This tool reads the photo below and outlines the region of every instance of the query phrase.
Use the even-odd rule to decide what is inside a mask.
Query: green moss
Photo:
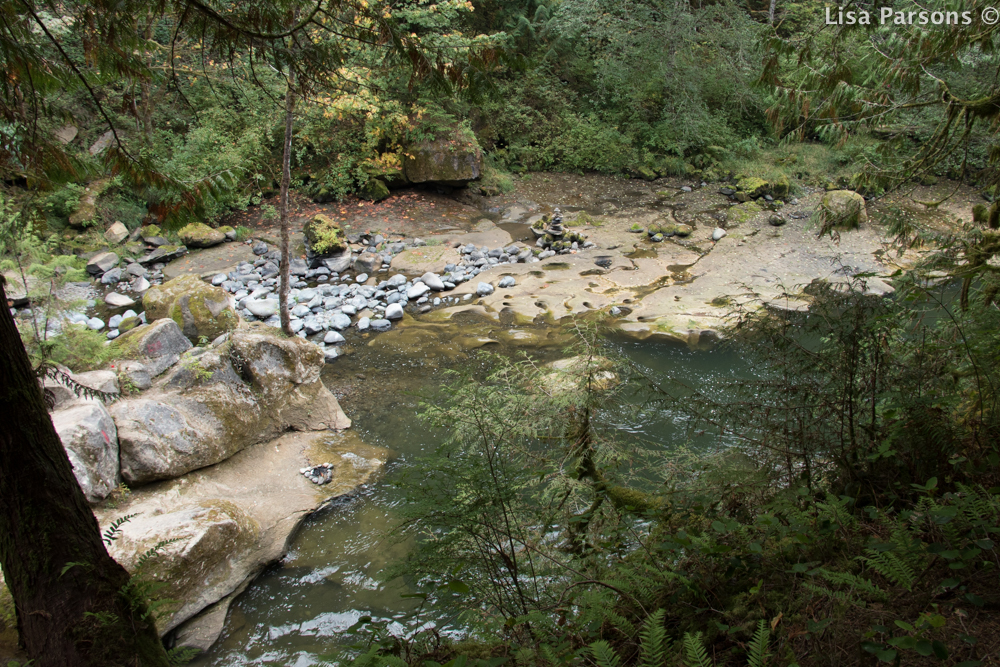
[[[156,225],[148,225],[141,228],[140,233],[143,238],[150,237],[162,237],[162,231],[160,227]]]
[[[325,215],[317,214],[303,228],[303,232],[313,252],[323,254],[346,249],[345,234],[339,223]]]
[[[374,178],[370,178],[361,189],[361,194],[364,198],[374,202],[381,201],[389,197],[390,192],[385,182],[380,179]]]
[[[224,234],[236,231],[232,226],[225,225],[217,228],[218,231]]]
[[[972,209],[973,221],[978,224],[984,224],[988,221],[989,210],[987,206],[983,204],[975,204]]]
[[[728,219],[730,223],[737,225],[747,222],[755,217],[763,211],[762,207],[755,202],[749,202],[741,205],[731,207],[728,211]]]
[[[616,509],[632,511],[640,513],[660,508],[663,503],[663,499],[641,491],[625,487],[617,486],[611,486],[606,489],[607,496]]]
[[[130,317],[122,320],[120,323],[118,328],[120,333],[124,333],[136,328],[142,324],[141,318],[136,317]]]
[[[568,227],[575,227],[587,225],[592,226],[600,226],[604,223],[598,219],[591,216],[585,211],[581,211],[578,215],[571,219],[569,219],[564,223]]]
[[[739,180],[737,184],[738,190],[745,192],[752,198],[760,197],[768,193],[770,189],[768,182],[761,178],[755,177],[744,177]]]
[[[769,185],[770,189],[770,193],[775,199],[784,198],[789,194],[790,186],[788,178],[784,175],[782,175],[775,180],[771,181]]]

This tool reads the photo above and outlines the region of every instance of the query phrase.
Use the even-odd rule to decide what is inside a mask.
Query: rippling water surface
[[[443,371],[449,365],[481,364],[483,373],[489,371],[480,357],[449,361],[360,353],[339,358],[324,375],[328,386],[345,393],[342,403],[365,442],[393,450],[397,455],[382,478],[356,497],[337,503],[309,518],[295,538],[288,556],[254,581],[232,606],[222,638],[210,652],[193,663],[199,667],[232,667],[244,665],[284,665],[299,667],[324,663],[322,656],[336,653],[338,648],[358,640],[356,636],[344,633],[364,615],[387,621],[395,632],[413,631],[429,619],[443,632],[461,632],[459,621],[445,609],[416,619],[420,600],[400,596],[414,592],[401,578],[385,582],[384,569],[404,559],[411,545],[394,541],[385,534],[396,523],[402,494],[399,486],[407,466],[434,447],[444,435],[430,430],[417,419],[420,400],[432,400],[445,378]],[[699,387],[748,372],[742,360],[732,351],[692,352],[684,347],[616,341],[613,346],[640,371],[655,379],[667,377]],[[692,434],[681,413],[652,404],[611,417],[615,426],[653,445],[667,448],[679,445],[712,446],[719,442]]]

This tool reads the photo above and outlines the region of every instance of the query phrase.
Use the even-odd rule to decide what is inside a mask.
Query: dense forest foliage
[[[976,225],[936,235],[902,220],[887,220],[899,246],[925,244],[946,290],[900,273],[892,300],[866,296],[861,275],[847,291],[819,290],[811,313],[787,315],[750,307],[735,313],[732,345],[755,369],[748,377],[694,392],[680,378],[648,377],[614,357],[592,330],[579,333],[582,382],[555,388],[534,364],[499,360],[490,378],[456,377],[448,404],[427,406],[426,419],[451,431],[449,442],[417,472],[402,538],[417,534],[421,546],[400,571],[421,585],[427,600],[462,606],[469,635],[457,643],[430,632],[400,639],[367,618],[355,627],[359,650],[337,660],[358,665],[514,664],[689,665],[996,664],[1000,642],[997,534],[1000,530],[997,261],[1000,248],[996,127],[1000,114],[996,29],[978,19],[985,6],[975,0],[949,0],[941,9],[974,16],[971,26],[919,24],[826,25],[822,2],[682,2],[651,0],[520,0],[298,3],[38,3],[0,1],[0,43],[7,69],[0,85],[0,240],[7,270],[20,258],[37,275],[74,280],[83,269],[74,253],[94,242],[87,230],[157,223],[169,230],[192,218],[212,222],[228,212],[269,203],[279,187],[287,91],[298,94],[292,142],[292,188],[314,200],[380,199],[406,183],[401,165],[410,147],[423,141],[470,142],[485,152],[485,177],[472,187],[491,195],[512,190],[511,174],[547,170],[595,172],[649,180],[671,175],[720,184],[751,176],[806,187],[848,187],[872,198],[908,182],[951,178],[983,192]],[[617,413],[665,406],[683,416],[694,444],[665,455],[615,429]],[[103,183],[85,220],[72,220],[95,181]],[[55,352],[99,360],[102,346]],[[915,3],[897,0],[895,12],[922,11]]]

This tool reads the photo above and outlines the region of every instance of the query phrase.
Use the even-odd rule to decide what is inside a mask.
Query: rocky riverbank
[[[127,262],[109,249],[90,258],[94,282],[65,286],[65,303],[91,299],[87,308],[59,308],[47,324],[55,334],[73,322],[106,331],[123,358],[111,369],[73,376],[82,386],[127,396],[111,404],[75,397],[62,384],[46,381],[55,401],[53,419],[87,496],[103,525],[134,512],[112,551],[127,566],[161,540],[179,539],[162,548],[149,575],[169,583],[167,595],[176,600],[159,626],[181,644],[205,649],[217,637],[229,603],[266,564],[280,558],[301,519],[314,509],[369,482],[390,455],[340,432],[351,423],[320,378],[320,370],[359,344],[381,353],[455,357],[491,344],[525,347],[563,346],[569,338],[561,324],[578,317],[598,317],[626,336],[706,347],[722,336],[734,304],[751,303],[786,309],[808,308],[814,282],[838,283],[862,272],[872,293],[891,292],[887,276],[897,264],[914,261],[915,253],[890,253],[875,203],[833,236],[817,237],[816,215],[828,194],[818,190],[780,199],[758,186],[752,191],[663,180],[651,184],[550,173],[523,180],[513,195],[486,198],[467,191],[450,202],[443,222],[434,201],[416,199],[411,235],[374,228],[348,234],[340,256],[304,258],[302,234],[296,234],[290,295],[294,338],[276,336],[278,259],[271,232],[262,229],[250,243],[232,242],[232,234],[189,229],[192,252],[170,247],[146,228],[138,234],[149,253]],[[895,202],[946,227],[971,214],[971,193],[961,192],[959,199],[934,211],[919,211],[912,202]],[[22,323],[35,316],[26,286],[24,298],[13,295],[15,311]],[[549,233],[556,205],[563,205],[567,243]],[[122,482],[136,488],[122,497]]]

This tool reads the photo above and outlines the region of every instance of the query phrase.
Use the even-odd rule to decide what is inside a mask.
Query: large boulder
[[[139,484],[177,476],[225,460],[246,447],[271,438],[289,428],[302,431],[349,428],[350,422],[333,396],[318,377],[325,361],[321,349],[299,338],[282,338],[269,328],[258,325],[232,332],[228,341],[208,351],[198,348],[185,353],[178,365],[137,398],[117,401],[110,409],[118,427],[122,476],[130,484]]]
[[[142,297],[147,319],[171,318],[178,324],[186,337],[196,344],[201,337],[211,341],[238,326],[238,317],[228,295],[223,289],[211,285],[192,275],[180,276],[161,285],[150,288]]]
[[[134,573],[139,557],[164,540],[173,540],[149,560],[143,571],[147,578],[165,584],[156,597],[173,600],[156,622],[161,635],[173,633],[178,645],[207,650],[221,633],[230,603],[259,572],[286,553],[290,538],[308,515],[332,499],[354,493],[380,471],[389,456],[387,451],[363,444],[353,432],[339,433],[295,433],[249,447],[223,463],[188,474],[183,479],[133,490],[124,505],[95,512],[103,530],[121,515],[134,515],[108,549],[113,557]],[[302,467],[332,463],[332,481],[316,486],[299,472]]]
[[[184,245],[195,248],[202,248],[209,247],[220,244],[225,241],[225,233],[221,231],[214,229],[203,223],[197,222],[186,225],[178,231],[178,235]]]
[[[121,356],[142,362],[151,378],[158,376],[179,361],[181,355],[192,347],[192,343],[185,337],[177,323],[167,317],[154,321],[148,325],[132,329],[115,339],[112,344],[119,349]]]
[[[461,186],[480,178],[483,168],[482,152],[473,134],[454,131],[450,137],[424,142],[409,146],[406,151],[407,156],[404,162],[404,170],[406,178],[413,183],[433,182],[445,185]]]
[[[105,406],[96,400],[70,402],[70,407],[51,413],[51,419],[72,465],[74,473],[88,502],[95,503],[107,497],[119,484],[119,457],[117,433],[115,423]]]
[[[103,252],[97,254],[89,260],[86,266],[86,271],[92,275],[99,275],[104,273],[117,266],[119,262],[119,256],[112,252]]]
[[[119,221],[115,221],[104,233],[104,237],[109,243],[118,244],[124,241],[128,237],[129,232],[126,226]]]
[[[146,255],[136,260],[139,265],[150,265],[158,263],[165,263],[182,256],[187,253],[187,247],[183,245],[164,244],[156,248]]]
[[[820,210],[824,228],[855,229],[868,220],[865,199],[859,194],[849,190],[835,190],[826,193],[821,201]]]

